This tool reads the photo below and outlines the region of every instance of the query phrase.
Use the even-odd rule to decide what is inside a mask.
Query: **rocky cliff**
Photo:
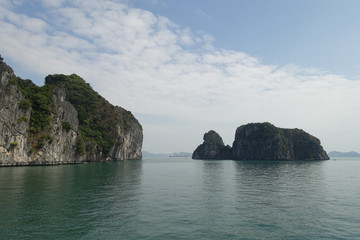
[[[318,139],[302,130],[298,129],[288,129],[278,128],[269,123],[252,123],[239,127],[236,132],[232,150],[234,160],[235,159],[273,160],[324,160],[329,159],[326,153],[323,149]]]
[[[232,160],[326,160],[330,158],[323,149],[318,139],[302,130],[298,129],[288,129],[278,128],[269,123],[251,123],[237,128],[232,148],[225,153],[226,156],[230,155]],[[199,154],[199,151],[195,150],[193,158],[198,159],[209,159],[207,154]],[[221,151],[211,153],[214,155],[220,154]],[[229,159],[227,156],[220,159]],[[221,154],[224,154],[223,150]]]
[[[16,76],[11,68],[0,58],[0,166],[27,165],[43,165],[81,163],[87,161],[119,161],[129,159],[142,159],[141,151],[143,138],[142,126],[129,111],[112,105],[92,89],[85,81],[75,74],[69,76],[63,75],[49,75],[46,79],[44,86],[38,87],[29,80],[24,80]]]
[[[223,141],[219,134],[212,130],[211,130],[207,133],[205,133],[203,138],[204,142],[196,148],[196,149],[193,153],[192,158],[195,159],[231,159],[231,147],[227,145],[228,146],[225,146]]]

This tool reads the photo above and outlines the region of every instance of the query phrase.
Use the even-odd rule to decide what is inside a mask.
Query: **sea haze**
[[[218,161],[192,160],[188,158],[152,158],[141,161],[128,161],[116,163],[92,163],[76,165],[0,168],[0,239],[145,239],[293,239],[360,239],[360,191],[359,158],[310,162],[302,161]]]

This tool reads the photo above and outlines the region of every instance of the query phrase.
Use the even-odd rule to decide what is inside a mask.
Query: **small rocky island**
[[[118,106],[114,106],[96,92],[80,77],[75,74],[69,75],[56,74],[47,76],[45,80],[45,85],[41,87],[37,86],[30,80],[24,80],[14,74],[12,68],[7,65],[0,56],[0,166],[37,165],[70,164],[94,161],[119,161],[129,159],[142,159],[141,151],[143,139],[143,132],[142,127],[138,121],[130,112]]]
[[[223,160],[227,159],[238,160],[328,160],[329,158],[320,143],[319,139],[311,135],[300,129],[286,129],[276,127],[270,123],[250,123],[237,128],[234,141],[232,147],[224,145],[222,138],[216,132],[212,130],[204,134],[204,142],[196,148],[192,156],[193,159],[218,159]]]

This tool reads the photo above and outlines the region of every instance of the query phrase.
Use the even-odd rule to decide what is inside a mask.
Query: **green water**
[[[0,168],[0,239],[185,239],[360,239],[360,159],[352,160],[348,159],[313,162],[249,161],[202,161],[183,158],[168,158],[164,159],[146,159],[142,161],[127,161],[119,163],[93,163],[61,166]]]

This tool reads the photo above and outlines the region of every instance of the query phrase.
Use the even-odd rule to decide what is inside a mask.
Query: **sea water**
[[[149,239],[163,240],[178,239],[356,239],[360,239],[360,159],[342,159],[310,162],[302,161],[218,161],[194,160],[187,158],[156,158],[139,161],[129,161],[113,163],[91,163],[76,165],[0,168],[0,239]]]

